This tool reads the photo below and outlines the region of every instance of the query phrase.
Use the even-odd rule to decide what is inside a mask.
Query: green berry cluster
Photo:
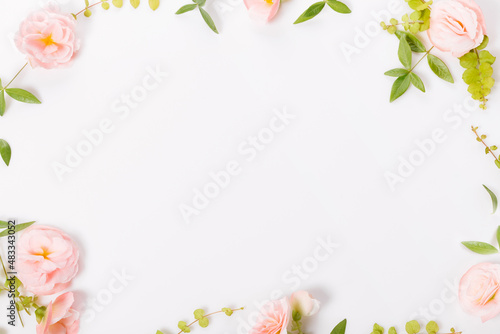
[[[491,90],[495,83],[495,81],[492,77],[493,73],[492,65],[496,59],[489,51],[483,50],[487,47],[489,40],[486,35],[481,45],[471,51],[460,58],[460,65],[465,68],[463,79],[468,86],[468,91],[472,94],[472,98],[481,102],[480,107],[482,110],[486,109],[487,96],[491,93]]]
[[[418,321],[414,320],[406,323],[405,328],[406,333],[411,334],[417,334],[421,332],[421,327]],[[426,325],[425,330],[427,334],[437,334],[439,330],[439,327],[437,323],[433,321],[431,321]],[[384,334],[384,328],[377,324],[373,325],[373,330],[371,334]],[[397,331],[395,327],[392,327],[388,330],[388,334],[397,334]],[[452,333],[457,333],[453,327],[450,331]]]

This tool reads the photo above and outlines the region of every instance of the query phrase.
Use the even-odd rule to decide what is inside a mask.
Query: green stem
[[[87,10],[87,9],[91,8],[95,6],[103,3],[107,1],[102,1],[95,3],[85,8],[76,14],[73,15],[76,17]]]
[[[206,315],[204,315],[204,317],[208,317],[216,314],[224,312],[224,311],[220,310],[222,311],[218,311],[210,313]],[[195,324],[200,320],[198,319],[194,320],[194,321],[187,325],[187,327],[189,327]],[[243,308],[238,308],[240,309],[232,309],[233,312],[241,310],[243,310]],[[182,330],[177,334],[182,334],[183,332],[183,330]]]
[[[435,47],[433,46],[427,51],[426,52],[422,58],[420,58],[420,60],[410,69],[409,73],[411,73],[418,65],[432,50]]]
[[[3,260],[0,254],[0,261],[4,272],[7,280],[8,277],[6,276],[8,276]],[[16,303],[16,309],[19,319],[21,323],[22,327],[24,327],[24,324],[18,307]],[[11,289],[7,290],[10,291],[10,290]],[[22,72],[22,69],[21,70]]]
[[[490,147],[490,146],[486,144],[486,143],[477,132],[476,128],[473,126],[471,126],[471,128],[474,133],[477,137],[477,140],[481,142],[487,149],[489,154],[490,153],[494,157],[496,161],[500,161],[499,160],[493,151]]]
[[[299,334],[303,334],[303,331],[302,330],[300,321],[297,321],[293,320],[297,327],[298,333]]]
[[[8,88],[10,85],[19,75],[26,67],[28,65],[28,61],[17,73],[11,81],[4,87],[0,90],[0,92],[1,92]]]

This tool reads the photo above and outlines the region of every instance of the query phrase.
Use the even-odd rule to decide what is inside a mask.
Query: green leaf
[[[200,319],[199,322],[200,327],[204,328],[208,327],[209,323],[209,319],[205,317],[204,317]]]
[[[123,0],[112,0],[112,4],[116,7],[118,8],[122,8],[123,4]]]
[[[465,68],[467,69],[470,68],[476,68],[478,64],[478,58],[476,53],[474,52],[470,52],[459,58],[460,60],[460,65]]]
[[[230,308],[222,308],[222,310],[227,316],[231,316],[233,314],[233,310]]]
[[[6,108],[6,105],[4,91],[3,89],[1,92],[0,90],[0,116],[3,116],[5,112]],[[0,82],[0,87],[1,85],[1,80]]]
[[[175,14],[179,15],[193,10],[197,8],[197,4],[189,4],[180,8]]]
[[[344,319],[334,327],[330,334],[345,334],[347,322],[347,319]]]
[[[400,77],[396,79],[392,87],[391,91],[390,102],[394,101],[401,96],[406,92],[410,85],[410,77],[407,73],[406,75]]]
[[[9,223],[5,221],[1,221],[0,219],[0,228],[7,228],[9,225]]]
[[[11,98],[24,103],[37,104],[41,104],[41,103],[34,95],[27,91],[22,89],[14,88],[9,88],[4,90]]]
[[[110,7],[109,3],[107,2],[102,2],[102,3],[101,5],[104,10],[108,10]]]
[[[130,0],[130,4],[135,8],[139,8],[138,7],[140,4],[140,0]]]
[[[476,68],[469,68],[465,70],[462,77],[465,83],[469,85],[476,82],[480,80],[480,73],[478,69]]]
[[[342,14],[347,14],[351,13],[351,11],[349,7],[343,3],[339,1],[335,0],[327,0],[327,4],[335,11]]]
[[[35,221],[31,222],[20,224],[15,225],[14,232],[15,233],[19,232],[27,228],[35,223]],[[0,237],[4,237],[9,235],[9,229],[6,229],[0,233]]]
[[[201,7],[199,7],[199,10],[204,20],[209,27],[217,34],[218,34],[217,28],[216,27],[212,19],[206,10],[205,10]]]
[[[160,0],[149,0],[149,4],[150,8],[154,11],[159,8],[160,2]]]
[[[439,327],[435,321],[430,321],[426,326],[426,330],[428,334],[437,334],[439,330]]]
[[[429,65],[432,71],[440,78],[448,82],[453,83],[454,83],[453,77],[452,76],[448,68],[444,62],[436,56],[429,54],[427,57]]]
[[[493,246],[487,243],[481,242],[472,241],[468,241],[466,242],[462,242],[462,244],[472,251],[479,254],[484,255],[494,254],[498,253],[498,250]]]
[[[496,211],[498,206],[498,201],[496,195],[487,187],[483,184],[483,186],[489,194],[491,198],[493,207],[493,211],[492,213],[493,215]]]
[[[379,325],[376,322],[373,327],[373,332],[383,334],[384,332],[384,328]]]
[[[410,79],[412,84],[417,88],[423,92],[425,92],[425,87],[422,81],[419,76],[412,72],[411,74],[410,72]]]
[[[205,5],[206,1],[207,0],[193,0],[193,2],[197,4],[201,7],[203,7]]]
[[[11,154],[12,154],[11,148],[7,141],[0,139],[0,155],[7,166],[9,166],[11,158]]]
[[[403,31],[398,30],[395,34],[400,40],[403,37],[405,37],[410,47],[413,52],[422,53],[426,52],[427,51],[425,47],[421,41],[414,35]]]
[[[194,311],[194,315],[195,319],[199,320],[199,319],[203,318],[204,314],[205,316],[205,311],[202,309],[198,309]]]
[[[493,75],[493,69],[490,63],[484,62],[486,63],[481,63],[480,67],[479,65],[480,76],[481,78],[490,77]]]
[[[388,332],[388,334],[397,334],[397,332],[395,328],[396,327],[391,327]]]
[[[417,321],[413,320],[406,324],[405,328],[408,334],[417,334],[420,330],[420,325]]]
[[[475,49],[479,50],[482,50],[486,48],[489,42],[489,37],[485,35],[483,40],[481,44]]]
[[[323,9],[325,5],[325,2],[321,1],[322,2],[317,2],[313,4],[307,9],[301,15],[294,23],[295,24],[301,23],[309,20],[313,18],[320,13]]]
[[[403,76],[407,74],[408,74],[408,70],[404,69],[397,68],[388,71],[384,73],[384,75],[394,77],[398,77]]]
[[[499,160],[495,160],[495,164],[500,170],[500,161]]]
[[[400,40],[398,52],[398,56],[401,63],[402,63],[405,68],[409,69],[411,68],[412,60],[412,52],[410,47],[406,39],[407,38],[401,38]]]
[[[497,230],[497,241],[500,246],[500,225]]]

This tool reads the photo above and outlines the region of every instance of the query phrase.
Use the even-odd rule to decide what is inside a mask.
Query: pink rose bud
[[[460,57],[467,53],[481,44],[486,33],[486,27],[484,18],[480,7],[472,0],[444,0],[435,3],[432,7],[431,14],[430,27],[428,31],[428,36],[432,44],[441,51],[447,52],[451,52],[453,56]]]
[[[72,308],[74,301],[73,293],[69,292],[61,295],[48,305],[45,315],[41,323],[37,325],[36,330],[37,334],[77,334],[79,330],[79,313]]]
[[[33,13],[21,23],[20,28],[15,37],[15,42],[19,50],[27,56],[28,60],[32,67],[42,67],[48,69],[56,68],[67,65],[73,60],[75,53],[79,48],[79,42],[75,37],[74,31],[76,20],[70,15],[59,13],[56,8],[51,8]]]
[[[459,299],[463,309],[473,315],[480,317],[484,323],[500,314],[500,264],[483,263],[474,266],[464,275],[460,282],[459,291]]]
[[[23,284],[26,290],[36,295],[51,295],[60,292],[68,287],[78,271],[78,264],[79,252],[71,238],[60,230],[50,227],[37,225],[33,225],[24,231],[18,241],[18,257],[17,264],[18,278]]]
[[[251,18],[257,21],[266,22],[270,21],[277,13],[279,9],[281,0],[244,0],[245,5],[249,12]]]
[[[293,293],[291,297],[291,305],[293,310],[297,312],[302,316],[311,316],[315,314],[319,311],[320,305],[319,301],[313,298],[308,292],[304,291],[298,291]]]

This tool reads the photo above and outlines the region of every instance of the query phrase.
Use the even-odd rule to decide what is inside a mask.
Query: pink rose
[[[18,241],[18,258],[17,263],[18,277],[23,284],[26,290],[36,295],[49,295],[57,293],[67,288],[78,271],[78,264],[79,252],[74,243],[68,235],[55,228],[44,226],[39,226],[33,225],[24,231]]]
[[[315,314],[319,311],[320,305],[319,300],[313,299],[312,295],[305,291],[298,291],[293,293],[291,297],[291,301],[290,301],[292,309],[297,312],[302,316],[311,316]]]
[[[244,0],[245,5],[249,11],[250,16],[257,21],[261,21],[266,22],[271,20],[277,13],[279,9],[281,0]]]
[[[500,314],[500,264],[483,263],[474,266],[464,275],[460,282],[459,291],[459,299],[464,310],[472,314],[481,317],[482,322],[485,322]]]
[[[31,15],[21,23],[20,28],[15,37],[15,42],[19,50],[26,55],[32,67],[42,67],[48,69],[57,68],[69,64],[74,57],[75,53],[79,48],[79,42],[75,37],[74,30],[76,21],[71,15],[61,14],[55,9],[48,9],[36,12]]]
[[[431,15],[430,27],[428,31],[428,36],[432,44],[441,51],[447,52],[451,52],[453,56],[460,57],[467,53],[481,44],[486,33],[486,27],[484,18],[480,7],[472,0],[444,0],[435,3],[432,8]]]
[[[79,313],[71,308],[74,302],[74,298],[72,292],[68,292],[62,295],[61,295],[48,305],[45,315],[41,323],[36,326],[36,334],[77,334],[79,330]]]
[[[287,329],[290,317],[290,306],[287,298],[283,298],[283,299],[275,301],[269,302],[262,307],[261,313],[257,322],[255,326],[250,330],[249,334],[287,334]]]

